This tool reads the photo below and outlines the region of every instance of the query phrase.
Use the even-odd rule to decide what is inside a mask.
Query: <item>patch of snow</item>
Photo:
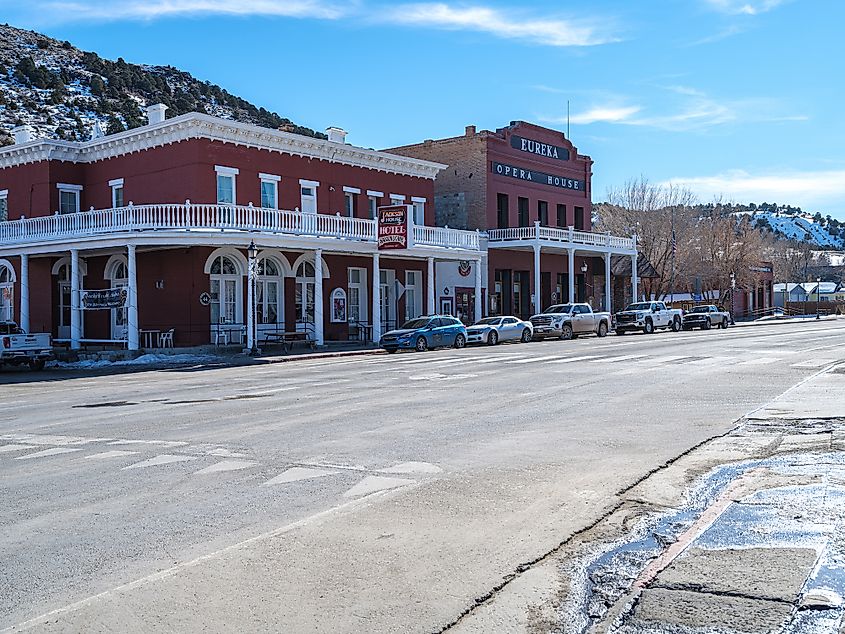
[[[109,367],[155,365],[173,365],[209,363],[220,359],[212,355],[174,354],[145,354],[136,358],[117,361],[101,360],[86,360],[74,362],[51,361],[47,364],[47,368],[64,369],[92,369]]]

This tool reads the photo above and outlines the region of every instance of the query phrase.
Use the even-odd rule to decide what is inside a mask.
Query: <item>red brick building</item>
[[[634,238],[591,233],[591,194],[592,158],[578,153],[577,149],[561,132],[518,121],[495,131],[477,131],[474,126],[468,126],[464,135],[395,148],[387,151],[449,165],[436,176],[434,194],[436,222],[445,226],[486,231],[487,239],[487,284],[489,298],[486,303],[491,314],[512,314],[527,317],[555,302],[588,301],[596,308],[610,309],[611,255],[631,256],[634,281],[636,277],[636,246]],[[457,311],[472,309],[474,302],[460,299],[471,295],[471,289],[455,285],[454,289],[440,282],[455,279],[453,263],[438,264],[437,284],[441,305],[452,295],[458,300]]]
[[[478,232],[435,227],[434,179],[443,164],[350,146],[342,130],[329,128],[329,141],[237,123],[197,113],[164,119],[164,106],[151,106],[149,125],[82,143],[29,139],[26,130],[15,129],[16,143],[0,150],[0,319],[15,319],[28,331],[45,331],[77,348],[86,342],[125,342],[130,349],[155,345],[158,333],[175,329],[176,346],[261,339],[263,333],[305,329],[319,343],[353,337],[379,339],[379,332],[418,315],[436,311],[433,273],[436,261],[471,262],[477,267],[470,286],[481,290],[480,261],[485,251]],[[389,251],[378,250],[376,209],[391,204],[407,205],[408,248]],[[249,314],[253,305],[257,324],[254,338]],[[251,242],[258,248],[256,259],[246,257]]]

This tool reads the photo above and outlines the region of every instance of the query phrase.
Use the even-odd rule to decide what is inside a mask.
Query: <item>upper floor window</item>
[[[343,187],[344,195],[344,212],[347,217],[355,217],[357,209],[357,198],[361,191],[359,188],[349,187]]]
[[[0,222],[8,220],[8,190],[0,190]]]
[[[541,226],[549,226],[548,217],[548,202],[540,200],[538,202],[538,210],[537,219],[540,223]]]
[[[262,173],[259,174],[260,182],[260,206],[263,208],[278,209],[278,184],[282,177],[275,175]]]
[[[124,184],[124,179],[121,178],[108,181],[111,189],[111,202],[113,208],[120,208],[124,206],[124,192],[123,188]]]
[[[390,194],[391,205],[400,205],[405,203],[406,196],[397,194]]]
[[[217,174],[217,204],[221,204],[232,205],[236,204],[236,177],[239,172],[237,168],[226,167],[222,166],[215,166],[215,170]]]
[[[413,211],[413,222],[417,225],[425,225],[425,205],[426,199],[419,197],[412,197]]]
[[[525,227],[529,226],[529,199],[524,197],[518,197],[518,225],[521,227]]]
[[[497,228],[502,229],[509,227],[509,197],[507,194],[499,193],[497,195]]]
[[[566,211],[566,204],[557,204],[557,227],[564,227],[568,226],[567,224]]]
[[[66,214],[75,213],[80,211],[80,194],[83,189],[81,185],[68,184],[58,183],[57,187],[59,191],[59,213]]]
[[[305,213],[317,213],[317,188],[320,182],[300,179],[301,197],[301,211]]]
[[[384,195],[383,192],[374,191],[372,190],[367,190],[369,218],[372,219],[376,219],[378,211],[379,201]]]
[[[585,211],[583,207],[576,206],[574,209],[575,213],[574,224],[574,228],[577,230],[586,230],[586,222]]]

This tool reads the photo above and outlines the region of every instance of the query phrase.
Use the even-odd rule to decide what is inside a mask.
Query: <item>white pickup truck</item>
[[[0,366],[7,365],[19,365],[28,364],[31,369],[35,371],[43,370],[46,362],[52,355],[52,344],[51,335],[47,333],[28,334],[23,331],[13,322],[0,322]]]
[[[629,331],[641,331],[647,334],[651,334],[657,329],[669,329],[676,333],[682,328],[683,311],[679,309],[669,309],[664,302],[656,301],[650,302],[639,302],[631,304],[615,315],[615,331],[617,335],[622,335]]]
[[[533,338],[537,340],[549,337],[558,337],[562,339],[571,339],[583,334],[595,334],[600,337],[604,337],[608,333],[611,323],[611,314],[606,312],[594,312],[589,304],[581,303],[574,304],[560,304],[551,306],[542,313],[532,316],[530,320],[533,326]]]

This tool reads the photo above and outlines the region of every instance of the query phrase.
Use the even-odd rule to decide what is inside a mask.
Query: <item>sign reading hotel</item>
[[[379,250],[394,249],[405,249],[409,247],[409,221],[410,215],[409,210],[410,206],[402,204],[378,207],[378,218],[377,237]]]
[[[493,161],[492,164],[492,171],[496,174],[534,183],[542,185],[546,185],[570,190],[585,191],[585,181],[577,179],[573,179],[549,174],[535,170],[526,169]]]
[[[93,290],[84,290],[80,292],[80,303],[83,310],[115,309],[125,306],[127,298],[127,288],[111,288],[113,289]]]
[[[564,147],[548,144],[514,135],[510,137],[511,147],[518,150],[544,157],[567,161],[570,157],[569,150]]]

